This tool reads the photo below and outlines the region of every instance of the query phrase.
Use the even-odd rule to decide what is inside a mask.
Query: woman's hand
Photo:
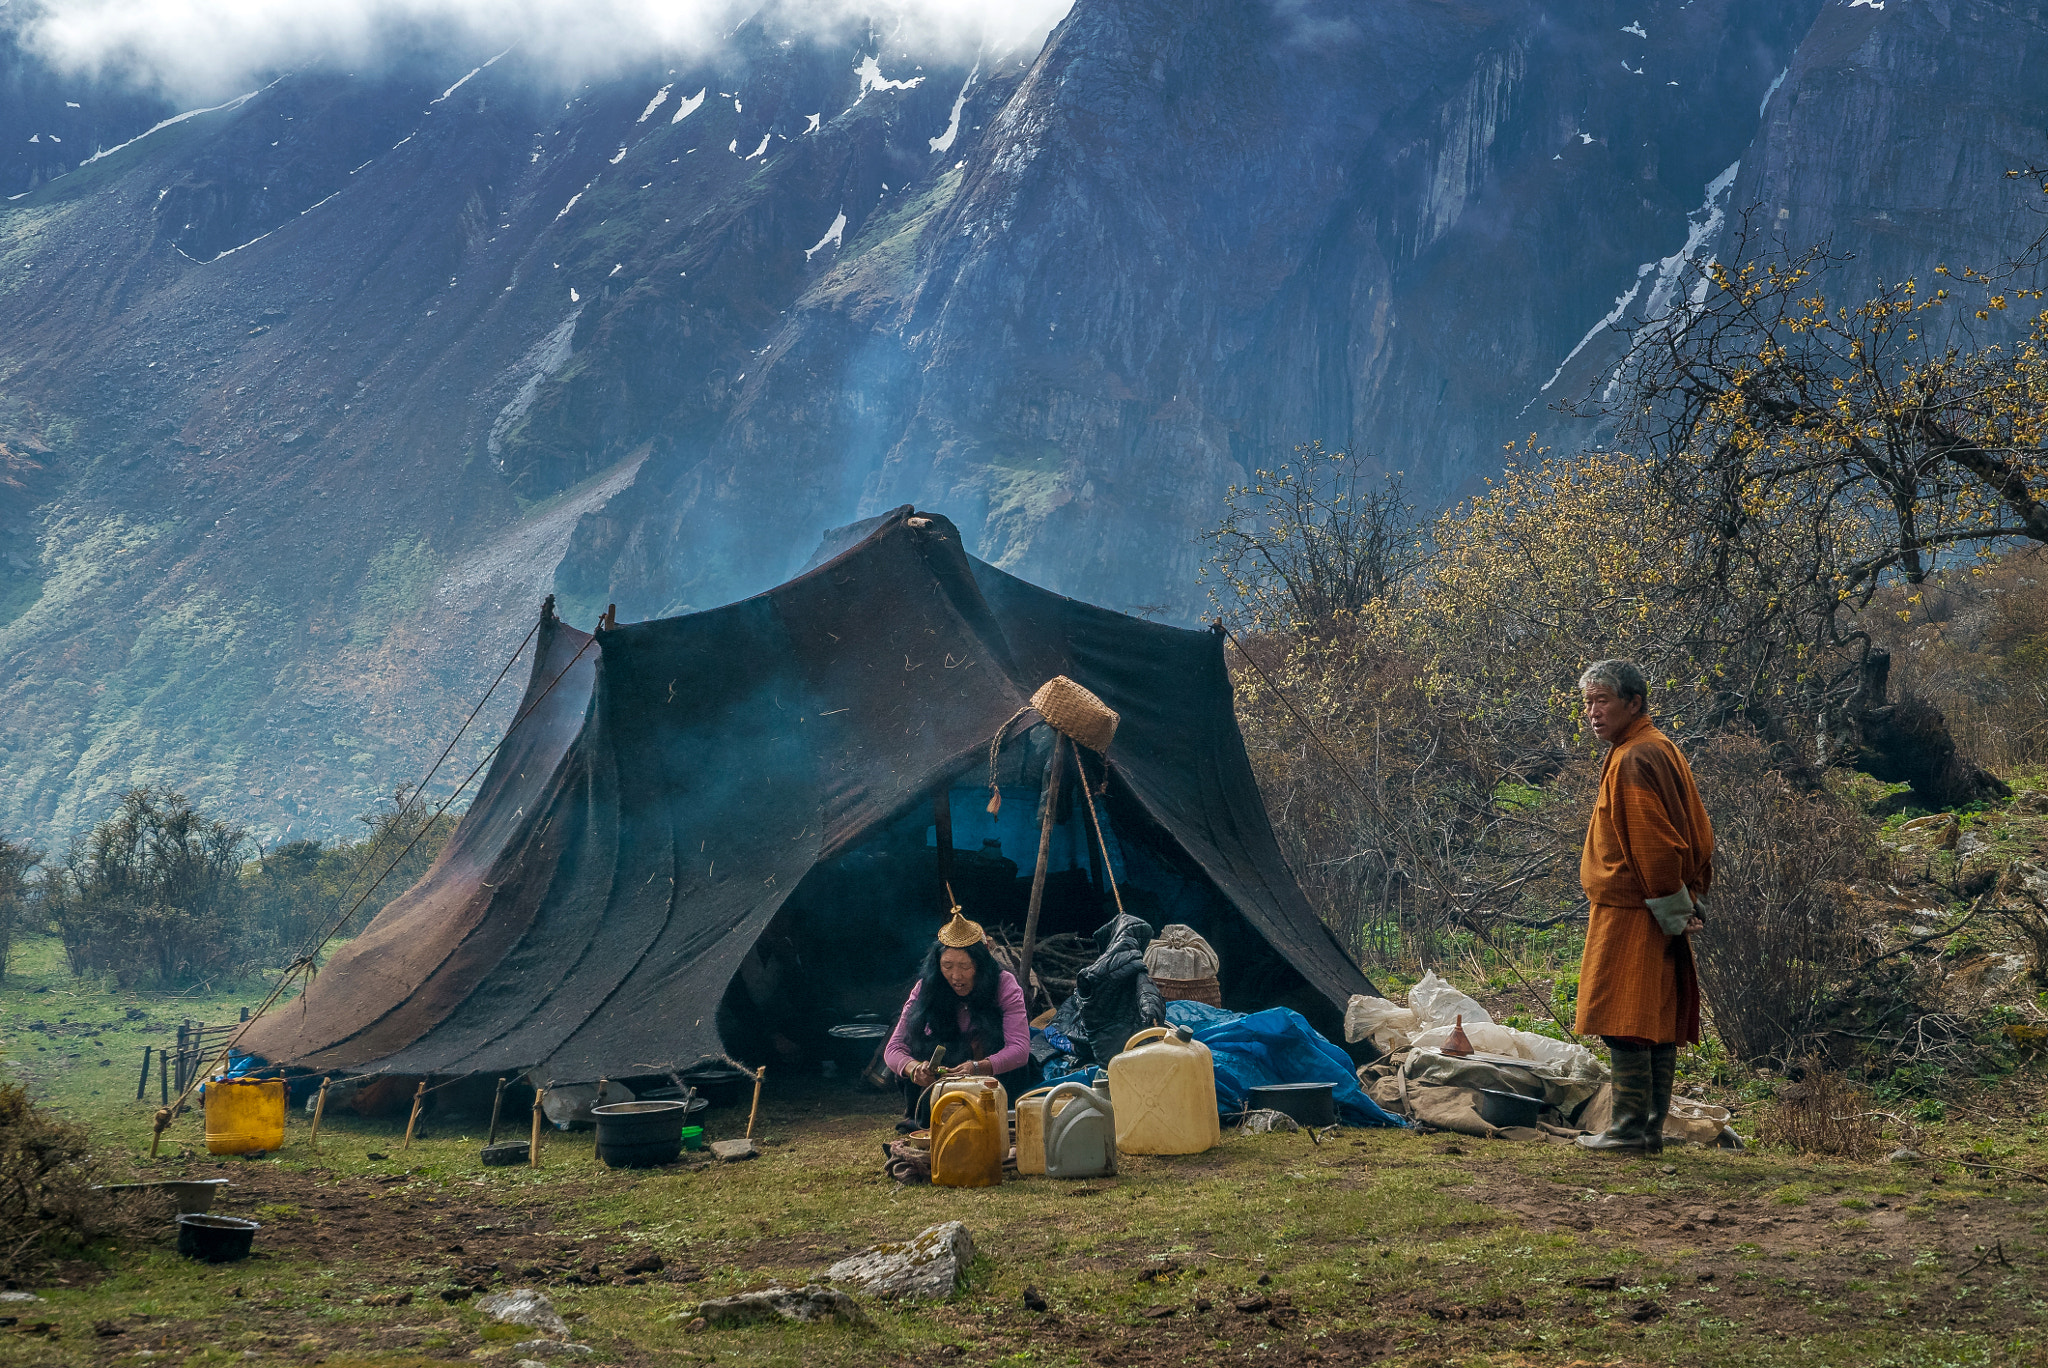
[[[911,1067],[906,1076],[915,1085],[922,1088],[931,1086],[938,1076],[928,1061],[918,1061]]]
[[[978,1076],[980,1072],[980,1062],[969,1060],[946,1070],[946,1076],[954,1078],[964,1078]]]

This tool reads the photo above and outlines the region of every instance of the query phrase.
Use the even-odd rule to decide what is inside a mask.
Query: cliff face
[[[1646,306],[1683,253],[1714,251],[1733,205],[1767,203],[1794,240],[1827,232],[1893,271],[2008,242],[2025,218],[1988,185],[2042,150],[2041,16],[2033,7],[1702,0],[1626,6],[1080,1],[1040,48],[954,53],[900,32],[818,35],[759,16],[711,51],[564,88],[518,52],[283,75],[196,113],[65,80],[0,47],[0,460],[0,827],[51,838],[97,818],[130,783],[169,781],[273,834],[325,833],[425,766],[554,591],[578,622],[615,600],[626,619],[707,606],[759,588],[800,565],[822,528],[905,501],[947,511],[980,555],[1060,590],[1110,604],[1199,613],[1197,538],[1224,487],[1310,437],[1375,455],[1425,496],[1454,495],[1613,360],[1601,320]]]

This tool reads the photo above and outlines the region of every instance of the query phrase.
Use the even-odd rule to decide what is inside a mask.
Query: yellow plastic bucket
[[[280,1150],[284,1143],[287,1091],[285,1081],[230,1079],[208,1083],[205,1092],[205,1127],[208,1152],[215,1154],[237,1154]]]

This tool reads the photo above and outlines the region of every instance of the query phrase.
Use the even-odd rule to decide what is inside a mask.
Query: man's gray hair
[[[1634,662],[1624,659],[1609,659],[1596,662],[1585,670],[1578,683],[1581,692],[1596,686],[1605,687],[1623,702],[1633,699],[1647,700],[1647,682],[1640,668]]]

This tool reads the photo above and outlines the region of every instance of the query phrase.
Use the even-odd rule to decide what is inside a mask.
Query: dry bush
[[[81,1252],[92,1240],[113,1230],[112,1204],[91,1188],[98,1178],[86,1132],[36,1107],[20,1084],[0,1084],[0,1281],[21,1280],[61,1258]]]
[[[1759,1118],[1758,1138],[1761,1144],[1787,1148],[1799,1154],[1817,1154],[1853,1159],[1871,1158],[1880,1146],[1879,1118],[1874,1114],[1868,1094],[1825,1066],[1809,1061],[1803,1067],[1800,1080],[1781,1087],[1772,1106]]]
[[[1713,889],[1705,901],[1708,927],[1695,941],[1702,985],[1717,1033],[1733,1055],[1748,1062],[1784,1062],[1808,1049],[1836,987],[1853,967],[1857,940],[1843,921],[1845,886],[1874,868],[1873,830],[1867,816],[1823,791],[1805,791],[1772,764],[1768,749],[1753,736],[1723,735],[1695,749],[1691,758],[1716,835]]]

